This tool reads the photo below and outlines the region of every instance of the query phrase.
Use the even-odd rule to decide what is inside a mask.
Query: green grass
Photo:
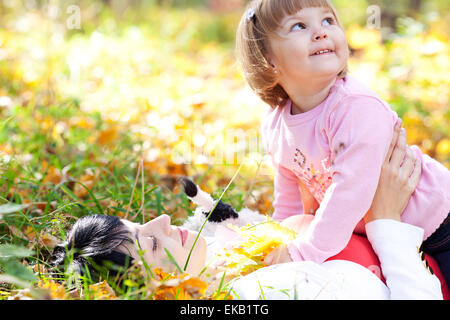
[[[1,275],[14,277],[12,284],[0,284],[0,291],[4,293],[16,287],[31,287],[38,279],[34,273],[24,265],[45,264],[52,250],[40,245],[37,239],[31,240],[24,236],[25,230],[33,232],[37,236],[48,232],[62,241],[77,218],[91,214],[124,214],[130,204],[130,219],[137,221],[142,221],[141,201],[145,198],[143,207],[147,214],[151,211],[156,214],[169,213],[165,208],[169,202],[189,211],[187,200],[183,194],[176,194],[167,189],[163,192],[158,183],[159,176],[145,176],[144,187],[145,197],[143,197],[139,183],[131,198],[136,171],[131,165],[136,163],[137,154],[132,153],[133,138],[124,130],[112,149],[106,149],[100,145],[92,144],[82,153],[77,146],[92,133],[82,129],[70,128],[63,145],[52,144],[49,132],[44,132],[33,120],[43,115],[50,116],[56,122],[78,116],[89,117],[96,123],[96,127],[102,127],[102,120],[96,115],[87,115],[82,113],[73,105],[54,106],[38,107],[26,109],[16,108],[13,115],[3,122],[0,131],[0,145],[14,137],[12,145],[18,157],[7,158],[3,156],[0,171],[0,261]],[[44,161],[60,170],[67,167],[70,180],[55,183],[45,182],[48,172],[42,170],[41,164]],[[100,173],[91,189],[77,179],[88,169],[93,170],[98,169]],[[77,183],[87,190],[86,196],[81,198],[74,193]],[[130,298],[133,290],[121,287],[120,291]],[[83,279],[85,287],[93,282],[88,276]],[[31,154],[30,158],[26,161],[21,158],[22,154]],[[107,167],[114,160],[115,166]],[[47,275],[41,274],[41,278]]]

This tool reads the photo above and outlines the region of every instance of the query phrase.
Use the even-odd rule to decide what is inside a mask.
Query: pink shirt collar
[[[334,92],[336,91],[337,87],[341,86],[344,82],[344,78],[340,79],[337,79],[331,88],[327,98],[322,101],[322,102],[312,109],[306,112],[294,115],[291,114],[292,105],[292,101],[293,100],[289,99],[284,106],[282,112],[283,117],[286,123],[290,126],[310,121],[316,118],[322,111],[327,102],[332,98]]]

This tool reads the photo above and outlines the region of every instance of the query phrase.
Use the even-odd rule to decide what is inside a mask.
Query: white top
[[[328,261],[320,264],[309,261],[300,261],[275,265],[260,269],[236,280],[232,284],[234,298],[248,300],[266,299],[270,300],[289,299],[344,299],[359,300],[363,299],[378,300],[401,299],[443,299],[440,282],[436,276],[430,273],[423,263],[418,250],[421,244],[424,232],[421,228],[393,220],[387,219],[379,219],[366,224],[367,236],[380,261],[383,275],[386,280],[386,285],[370,271],[362,266],[349,261],[339,260]]]

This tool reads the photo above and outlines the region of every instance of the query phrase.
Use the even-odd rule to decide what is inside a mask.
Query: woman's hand
[[[401,215],[405,209],[411,196],[419,182],[421,174],[421,164],[420,159],[416,157],[414,153],[406,143],[406,134],[404,130],[401,130],[401,121],[395,127],[392,141],[386,157],[382,167],[377,189],[372,204],[371,208],[364,218],[366,223],[376,219],[392,219],[400,221]]]

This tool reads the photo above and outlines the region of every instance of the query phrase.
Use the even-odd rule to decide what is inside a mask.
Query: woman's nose
[[[171,223],[171,219],[167,214],[163,214],[156,218],[157,220],[158,218],[158,223],[165,233],[170,233],[171,228],[170,228],[171,226],[170,221]]]
[[[167,214],[163,214],[159,216],[146,223],[143,228],[154,228],[156,227],[161,229],[164,233],[169,234],[171,230],[171,226],[170,221],[171,223],[171,219]]]

